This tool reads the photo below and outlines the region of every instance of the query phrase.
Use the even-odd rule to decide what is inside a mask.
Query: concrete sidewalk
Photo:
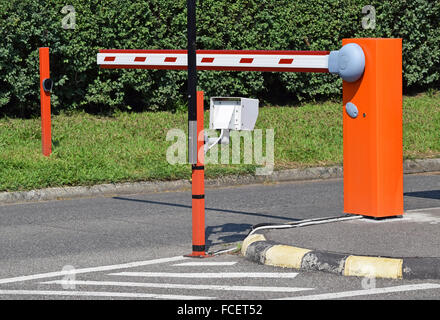
[[[428,279],[440,279],[440,208],[429,208],[406,211],[402,217],[398,217],[378,220],[362,217],[354,220],[342,221],[284,229],[258,229],[244,240],[241,252],[249,259],[264,264],[306,270],[326,271],[348,276],[364,276],[385,278]]]

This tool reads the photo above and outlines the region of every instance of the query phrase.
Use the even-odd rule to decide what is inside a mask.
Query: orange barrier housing
[[[41,115],[42,135],[41,133],[42,143],[42,152],[44,156],[48,156],[52,153],[51,130],[51,115],[50,94],[49,92],[45,92],[43,88],[43,79],[50,79],[49,54],[49,47],[43,47],[39,49],[40,75],[40,93]]]
[[[361,46],[365,55],[365,70],[363,76],[354,83],[343,82],[343,134],[344,144],[343,148],[344,156],[343,162],[344,170],[344,212],[380,218],[394,216],[403,214],[403,181],[402,120],[402,39],[364,38],[360,39],[344,39],[342,44],[355,43]],[[354,103],[358,109],[358,116],[354,119],[347,114],[345,107],[348,102]]]

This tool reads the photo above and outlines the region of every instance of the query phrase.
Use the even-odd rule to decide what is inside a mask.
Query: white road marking
[[[382,220],[378,220],[363,218],[349,223],[365,223],[372,224],[377,223],[375,224],[394,223],[408,222],[423,223],[428,223],[433,225],[440,224],[440,207],[435,207],[433,208],[425,208],[421,209],[407,210],[403,213],[402,217],[391,219]]]
[[[206,299],[214,299],[214,297],[195,296],[181,295],[158,294],[140,293],[114,292],[107,292],[85,291],[55,291],[33,290],[0,290],[0,295],[29,295],[52,296],[72,296],[95,297],[103,297],[126,298],[145,298],[162,299],[183,300]]]
[[[200,267],[207,266],[231,266],[236,264],[238,262],[187,262],[183,263],[180,263],[172,265],[175,266],[202,266]]]
[[[246,291],[277,292],[296,292],[300,291],[313,290],[313,288],[287,287],[275,287],[253,286],[240,286],[218,285],[204,285],[182,284],[158,283],[123,282],[107,281],[81,281],[75,280],[71,281],[67,280],[57,280],[53,281],[42,282],[43,284],[78,285],[107,286],[112,286],[116,287],[120,286],[127,287],[138,287],[155,288],[178,289],[212,290],[233,291]]]
[[[103,266],[77,269],[53,272],[23,276],[16,277],[10,278],[0,279],[0,284],[12,283],[17,282],[40,279],[69,275],[87,273],[104,271],[108,271],[120,269],[130,268],[149,265],[164,263],[169,262],[173,262],[189,258],[182,256],[175,256],[177,257],[164,258],[142,261],[133,262],[129,263]]]
[[[379,288],[349,291],[332,293],[302,296],[283,298],[277,300],[315,300],[334,299],[350,297],[359,296],[379,294],[400,292],[409,291],[419,290],[436,289],[440,289],[440,284],[424,283],[425,284],[405,285],[390,287]]]
[[[428,208],[431,210],[419,210],[406,212],[405,216],[404,214],[404,219],[408,221],[422,223],[436,224],[440,224],[440,215],[439,217],[440,212],[439,208]],[[418,212],[420,211],[426,211],[424,212]],[[432,211],[430,212],[425,212],[427,211]]]
[[[250,273],[242,272],[220,273],[199,273],[201,272],[193,273],[174,273],[152,272],[121,272],[117,273],[111,273],[110,275],[120,276],[141,277],[163,277],[186,278],[295,278],[299,273]]]

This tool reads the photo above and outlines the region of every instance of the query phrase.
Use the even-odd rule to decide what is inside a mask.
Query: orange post
[[[206,257],[205,246],[205,208],[204,175],[204,105],[203,103],[204,95],[203,91],[197,91],[197,151],[198,149],[197,158],[197,164],[192,166],[192,231],[193,237],[192,254],[188,256],[197,257]]]
[[[342,44],[356,43],[363,49],[365,56],[365,70],[363,76],[355,82],[343,82],[343,134],[344,144],[343,148],[344,156],[343,164],[344,168],[344,212],[380,218],[394,216],[403,214],[403,187],[402,114],[402,39],[390,39],[369,38],[365,39],[344,39]],[[350,116],[345,107],[350,101],[359,111],[356,117]]]
[[[44,156],[48,156],[52,153],[51,132],[51,117],[50,94],[50,90],[48,90],[43,86],[43,82],[47,79],[50,79],[49,56],[49,47],[39,48],[40,74],[40,93],[41,113],[42,135],[41,133],[42,143],[42,152]]]

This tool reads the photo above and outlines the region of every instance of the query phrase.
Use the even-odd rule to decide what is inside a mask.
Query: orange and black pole
[[[205,236],[205,203],[204,180],[204,121],[204,111],[203,100],[204,96],[203,91],[197,91],[197,159],[197,163],[192,165],[192,232],[193,236],[192,253],[188,256],[197,257],[206,257]]]
[[[51,132],[51,115],[50,94],[53,84],[52,80],[50,78],[49,55],[49,47],[43,47],[39,49],[40,75],[40,93],[41,113],[42,135],[41,133],[42,143],[42,152],[44,156],[50,156],[52,151]]]

